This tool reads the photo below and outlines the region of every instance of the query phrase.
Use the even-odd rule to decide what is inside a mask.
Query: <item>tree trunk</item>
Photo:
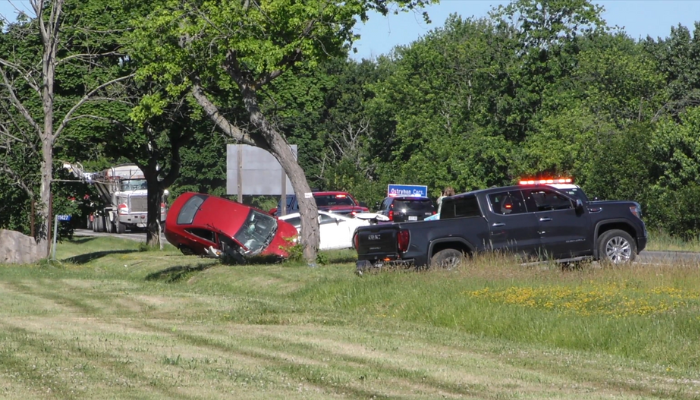
[[[303,253],[306,261],[312,263],[316,262],[320,239],[317,206],[303,170],[299,165],[286,139],[269,123],[260,110],[254,89],[247,85],[239,84],[246,109],[249,113],[251,122],[260,132],[269,146],[271,152],[280,163],[292,183],[296,196],[301,217],[301,233],[300,242],[304,249]]]
[[[44,257],[48,257],[50,248],[49,231],[50,233],[52,215],[51,204],[51,186],[52,180],[53,142],[49,140],[44,140],[42,144],[41,178],[40,193],[40,202],[37,213],[39,217],[38,230],[36,233],[36,238],[38,246]]]
[[[264,117],[258,106],[255,88],[239,75],[233,66],[227,64],[226,69],[236,82],[241,92],[246,109],[249,113],[252,124],[260,132],[250,133],[245,133],[229,122],[219,111],[215,104],[209,100],[197,82],[193,85],[192,94],[213,122],[227,134],[240,142],[259,147],[269,151],[279,162],[292,183],[298,201],[301,218],[301,244],[304,248],[303,254],[308,263],[312,263],[316,261],[320,238],[317,207],[303,170],[295,159],[290,147],[286,140]]]
[[[151,247],[160,247],[160,232],[159,225],[161,214],[161,205],[163,197],[163,190],[158,179],[158,171],[152,170],[148,171],[144,170],[144,173],[147,183],[147,244]]]

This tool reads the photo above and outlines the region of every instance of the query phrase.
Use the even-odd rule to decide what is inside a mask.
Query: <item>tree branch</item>
[[[71,119],[73,113],[82,105],[95,93],[101,89],[115,83],[132,78],[135,74],[132,73],[123,77],[116,78],[102,84],[98,86],[88,93],[83,96],[66,114],[63,119],[61,123],[55,131],[52,136],[52,140],[54,140],[60,135],[67,124]]]
[[[35,80],[30,78],[31,73],[24,70],[19,66],[4,59],[0,58],[0,64],[1,64],[14,70],[20,74],[31,88],[38,93],[40,93],[39,85],[37,84]]]
[[[17,97],[13,87],[12,86],[9,81],[6,73],[4,69],[0,67],[0,73],[2,76],[3,82],[7,89],[10,95],[10,99],[13,104],[17,107],[22,115],[25,119],[36,131],[38,137],[42,137],[42,129],[36,122],[28,110]]]
[[[212,102],[208,98],[201,87],[198,83],[194,83],[191,89],[191,93],[206,113],[225,134],[241,143],[250,145],[262,148],[266,150],[270,149],[268,144],[263,138],[244,132],[234,125],[229,122],[227,118],[223,116],[217,106]]]
[[[125,54],[115,51],[111,51],[103,53],[95,54],[90,54],[84,53],[71,55],[61,59],[57,60],[56,65],[57,66],[72,59],[81,58],[84,60],[101,57],[105,56],[114,55],[120,56]]]
[[[0,171],[4,172],[8,175],[27,193],[30,198],[34,198],[34,192],[30,187],[26,185],[19,175],[12,169],[5,165],[0,167]]]

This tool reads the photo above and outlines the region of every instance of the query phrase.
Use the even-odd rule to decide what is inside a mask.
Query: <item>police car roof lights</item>
[[[573,183],[573,178],[547,178],[545,179],[536,179],[520,180],[519,183],[521,185],[526,185],[547,184],[569,184]]]

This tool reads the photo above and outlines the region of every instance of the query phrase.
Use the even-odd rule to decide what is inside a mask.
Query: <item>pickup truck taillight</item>
[[[353,243],[356,250],[359,248],[359,235],[355,234],[353,238]]]
[[[390,210],[388,214],[389,221],[393,221],[394,214],[393,210]]]
[[[407,251],[410,239],[410,232],[407,230],[401,230],[398,232],[397,239],[397,245],[399,252],[403,252]]]

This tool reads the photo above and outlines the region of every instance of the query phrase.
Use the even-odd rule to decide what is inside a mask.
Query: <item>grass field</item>
[[[501,257],[480,257],[456,270],[420,272],[392,271],[354,277],[353,252],[329,253],[330,265],[314,268],[301,264],[226,266],[212,260],[183,256],[174,250],[139,252],[137,243],[111,238],[81,238],[58,245],[60,263],[29,266],[0,266],[0,398],[101,398],[248,399],[406,398],[563,399],[700,399],[700,268],[696,265],[605,267],[593,265],[570,271],[548,264],[523,267]]]
[[[649,231],[649,242],[647,248],[650,251],[681,251],[700,252],[700,238],[695,238],[688,240],[684,240],[680,238],[671,236],[663,232],[655,231]]]

